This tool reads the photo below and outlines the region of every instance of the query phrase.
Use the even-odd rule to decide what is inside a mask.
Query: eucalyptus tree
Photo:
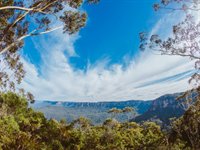
[[[121,113],[122,113],[122,110],[121,109],[114,108],[110,109],[109,108],[108,113],[111,114],[112,118],[112,119],[116,119],[116,116]]]
[[[87,18],[87,14],[80,9],[84,2],[83,0],[0,0],[0,82],[1,92],[9,89],[10,90],[15,91],[15,87],[16,83],[20,84],[25,75],[25,71],[23,67],[23,64],[20,60],[20,53],[18,52],[24,45],[25,39],[32,36],[36,36],[49,33],[56,30],[61,29],[63,30],[63,34],[73,34],[79,31],[83,27],[85,26]],[[90,4],[98,2],[100,0],[87,0],[86,3]]]
[[[140,43],[141,41],[140,48],[142,50],[149,49],[162,55],[179,56],[183,57],[187,57],[194,62],[195,73],[191,75],[189,82],[192,86],[191,90],[186,91],[182,97],[178,99],[181,105],[187,109],[194,104],[194,101],[191,101],[191,93],[198,93],[198,88],[200,85],[200,21],[199,17],[200,11],[200,0],[160,0],[159,2],[154,4],[153,7],[156,12],[160,12],[160,10],[171,13],[175,13],[178,17],[176,23],[171,27],[172,34],[164,38],[157,34],[148,34],[144,32],[140,32]]]
[[[179,11],[181,15],[183,15],[184,20],[177,19],[177,21],[172,27],[172,34],[167,37],[168,38],[163,38],[158,34],[149,35],[144,32],[141,32],[140,35],[141,44],[140,47],[141,50],[145,50],[147,48],[158,52],[162,55],[174,55],[191,58],[190,59],[195,61],[194,65],[197,70],[195,74],[194,73],[189,81],[191,83],[195,86],[193,87],[198,87],[200,82],[200,76],[199,72],[200,68],[200,21],[199,17],[200,9],[200,0],[160,0],[160,2],[153,5],[154,10],[159,13],[159,10],[164,10],[168,11],[172,13]]]
[[[122,113],[124,113],[128,116],[127,117],[128,122],[130,119],[132,119],[136,116],[136,112],[134,108],[132,107],[124,107],[126,108],[122,109]],[[132,117],[133,118],[131,118],[131,117]]]
[[[199,129],[200,125],[199,118],[200,111],[199,107],[200,101],[199,95],[200,95],[200,38],[200,17],[199,19],[200,11],[200,0],[160,0],[160,2],[153,5],[155,11],[163,10],[167,10],[173,13],[174,12],[180,11],[184,18],[181,20],[177,19],[177,21],[172,27],[172,34],[167,37],[168,38],[163,38],[158,34],[149,35],[144,32],[140,33],[140,38],[141,42],[140,49],[144,50],[147,48],[159,52],[163,55],[170,55],[174,56],[175,55],[189,58],[194,61],[194,65],[196,72],[190,77],[189,83],[193,85],[193,89],[186,92],[181,96],[178,99],[182,104],[183,107],[186,111],[184,115],[173,123],[172,124],[172,129],[169,137],[168,146],[172,146],[173,148],[178,149],[174,146],[177,146],[182,149],[200,149],[199,141],[199,137],[200,133]]]

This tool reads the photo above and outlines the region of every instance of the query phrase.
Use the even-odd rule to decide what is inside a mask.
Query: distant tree
[[[134,108],[132,107],[126,107],[122,109],[122,113],[124,113],[128,116],[127,117],[128,122],[129,120],[134,118],[136,116],[136,112]]]
[[[109,110],[108,109],[108,114],[109,112],[112,116],[112,119],[116,119],[116,116],[121,113],[122,113],[122,110],[121,109],[113,108]]]
[[[26,38],[32,36],[36,36],[49,33],[56,30],[61,29],[63,30],[63,33],[73,34],[80,30],[85,25],[87,17],[86,13],[81,11],[80,8],[84,1],[82,0],[1,0],[0,3],[0,67],[0,90],[3,91],[10,90],[15,91],[15,83],[20,84],[24,77],[25,73],[23,66],[20,60],[20,55],[18,52],[23,46]],[[87,0],[88,3],[97,3],[99,0]]]

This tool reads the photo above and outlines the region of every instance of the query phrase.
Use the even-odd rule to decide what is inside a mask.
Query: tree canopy
[[[88,119],[82,117],[68,124],[64,119],[59,121],[52,119],[47,120],[42,113],[34,111],[33,109],[29,107],[26,99],[16,94],[9,92],[0,95],[0,149],[7,150],[39,150],[41,149],[58,150],[108,150],[112,149],[119,150],[127,150],[156,149],[160,150],[171,149],[194,149],[196,150],[200,148],[199,141],[199,129],[200,125],[199,118],[199,101],[196,102],[194,106],[187,110],[183,116],[175,121],[172,125],[172,128],[166,132],[162,131],[160,127],[153,122],[146,122],[139,124],[132,122],[127,122],[121,123],[112,119],[108,119],[101,125],[93,126]]]

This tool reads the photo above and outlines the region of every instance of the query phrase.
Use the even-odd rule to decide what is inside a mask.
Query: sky
[[[58,30],[49,34],[26,39],[25,46],[22,51],[22,60],[24,64],[26,72],[26,77],[20,86],[33,93],[37,101],[38,100],[77,101],[87,101],[91,102],[102,101],[144,100],[152,100],[162,95],[184,91],[191,87],[188,83],[189,77],[194,73],[193,62],[187,58],[183,58],[178,56],[162,56],[148,49],[144,52],[139,51],[139,33],[145,31],[151,34],[158,33],[164,38],[171,35],[171,26],[181,18],[181,14],[161,13],[153,12],[152,5],[157,1],[153,0],[102,0],[98,5],[85,5],[80,9],[87,12],[88,16],[88,20],[86,26],[79,32],[73,35],[62,34],[62,30]]]

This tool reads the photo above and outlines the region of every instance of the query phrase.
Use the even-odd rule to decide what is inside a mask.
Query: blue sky
[[[93,64],[100,59],[109,58],[111,64],[116,63],[123,63],[123,58],[128,55],[129,56],[133,56],[138,54],[139,40],[139,36],[138,36],[141,31],[149,31],[155,23],[157,14],[153,12],[152,6],[155,1],[153,0],[145,0],[141,1],[137,0],[103,0],[97,5],[83,5],[83,10],[87,12],[88,18],[87,25],[81,30],[79,34],[82,37],[78,39],[74,45],[77,55],[71,57],[70,62],[75,68],[86,69],[88,64],[88,62]],[[24,49],[24,52],[34,64],[39,65],[42,61],[39,53],[39,49],[35,47],[31,39],[30,38],[26,40],[26,45]],[[30,48],[36,48],[34,49],[30,51]],[[35,40],[36,38],[32,39]],[[48,38],[48,36],[45,37]]]
[[[96,61],[105,57],[110,57],[110,63],[122,63],[123,56],[129,55],[133,55],[138,53],[138,48],[139,40],[138,36],[139,32],[144,31],[148,31],[150,26],[151,28],[155,22],[154,14],[152,10],[153,0],[146,0],[142,1],[134,0],[122,0],[124,1],[118,0],[103,0],[99,5],[93,6],[88,6],[83,8],[88,12],[89,19],[87,25],[80,33],[81,37],[75,44],[75,48],[77,53],[80,57],[75,57],[70,60],[77,67],[81,67],[86,66],[88,61],[92,63],[96,62]]]
[[[164,36],[170,35],[170,26],[177,21],[176,15],[170,15],[163,13],[155,13],[152,8],[154,0],[102,0],[100,4],[96,5],[86,5],[81,9],[88,13],[88,19],[86,27],[76,34],[71,36],[62,34],[60,30],[50,34],[38,37],[34,37],[26,39],[26,44],[23,50],[23,61],[28,74],[21,85],[33,93],[37,99],[42,100],[46,99],[51,100],[74,101],[99,101],[139,99],[150,100],[164,94],[183,91],[188,88],[187,80],[193,72],[190,61],[179,57],[171,57],[155,55],[149,50],[143,53],[138,50],[139,44],[139,32],[144,31],[151,33],[159,33]]]

